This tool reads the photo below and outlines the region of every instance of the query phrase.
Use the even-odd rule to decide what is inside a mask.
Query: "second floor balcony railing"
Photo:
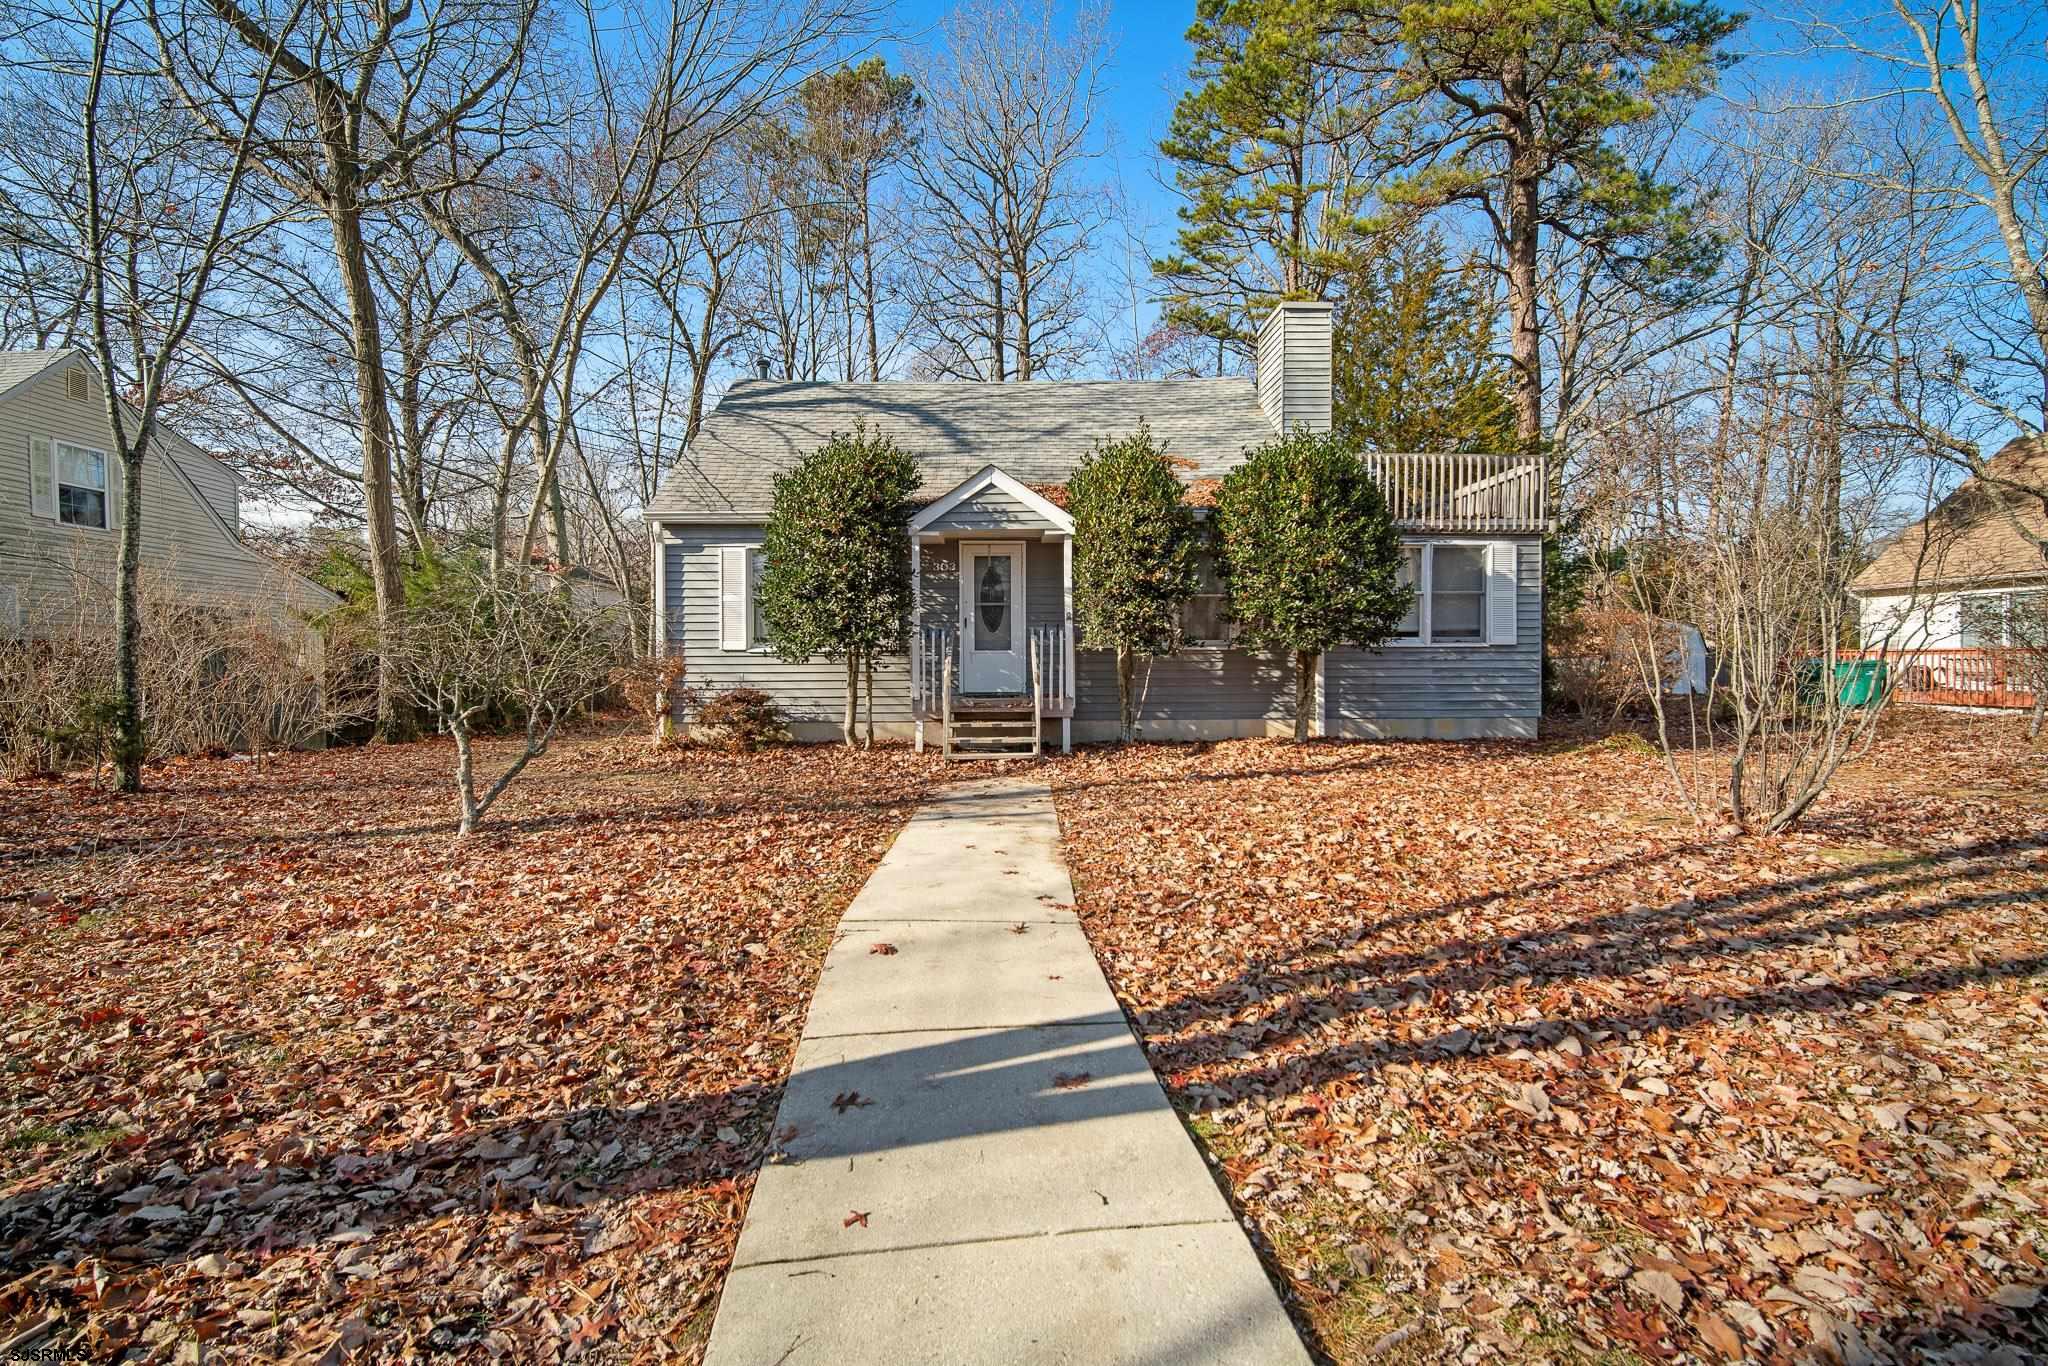
[[[1541,456],[1452,453],[1398,453],[1370,452],[1361,457],[1388,500],[1395,523],[1405,529],[1442,532],[1541,533],[1549,529],[1545,468]]]

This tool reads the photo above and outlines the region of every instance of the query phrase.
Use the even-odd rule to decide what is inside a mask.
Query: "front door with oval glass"
[[[980,694],[1019,694],[1027,688],[1024,582],[1025,553],[1023,543],[966,543],[962,543],[963,571],[961,589],[962,692]]]

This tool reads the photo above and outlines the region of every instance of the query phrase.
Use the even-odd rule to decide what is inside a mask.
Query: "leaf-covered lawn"
[[[1674,821],[1658,761],[1629,743],[1290,745],[1272,742],[1094,751],[1053,771],[1085,927],[1175,1101],[1205,1142],[1318,1345],[1336,1360],[1989,1360],[2048,1349],[2048,981],[2048,752],[2027,749],[2015,720],[1901,713],[1804,833],[1763,841]]]
[[[900,747],[863,757],[820,746],[738,758],[703,752],[651,757],[637,738],[563,744],[508,793],[477,837],[453,842],[452,749],[442,743],[288,756],[257,771],[242,761],[195,761],[151,770],[152,793],[130,801],[63,784],[0,785],[0,1342],[56,1313],[52,1338],[106,1360],[124,1343],[167,1361],[199,1336],[220,1359],[668,1357],[694,1349],[706,1326],[831,927],[938,769]]]

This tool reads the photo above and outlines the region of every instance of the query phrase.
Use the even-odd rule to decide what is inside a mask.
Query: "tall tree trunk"
[[[1294,732],[1294,743],[1304,745],[1310,738],[1310,721],[1314,703],[1315,670],[1318,653],[1311,651],[1297,651],[1295,661],[1296,674]]]
[[[991,339],[993,370],[992,379],[999,382],[1007,379],[1005,344],[1008,322],[1004,288],[1005,272],[999,264],[991,273],[993,288],[993,308],[991,318]]]
[[[425,473],[428,457],[423,417],[423,401],[420,378],[423,362],[416,356],[408,355],[396,396],[403,456],[396,482],[402,496],[402,505],[416,552],[425,552],[428,548]]]
[[[870,382],[880,382],[877,312],[872,238],[871,187],[863,186],[861,208],[861,222],[863,273],[863,293]]]
[[[1540,169],[1537,163],[1525,72],[1517,62],[1511,65],[1504,81],[1506,102],[1514,112],[1507,118],[1509,170],[1508,185],[1508,291],[1511,320],[1511,365],[1516,413],[1517,443],[1526,454],[1542,448],[1543,418],[1538,279]]]
[[[332,191],[328,212],[336,257],[349,310],[362,446],[362,479],[369,556],[379,635],[377,709],[377,738],[389,742],[410,737],[410,717],[402,704],[396,661],[403,593],[392,479],[392,436],[378,307],[371,279],[352,169],[342,149],[330,153]]]
[[[139,793],[142,789],[142,767],[146,746],[139,677],[140,631],[139,586],[142,464],[149,433],[139,432],[130,458],[120,459],[122,495],[117,553],[116,640],[116,704],[113,722],[113,757],[118,792]]]
[[[864,656],[863,664],[866,688],[866,721],[865,748],[872,751],[875,740],[874,659],[871,653]]]

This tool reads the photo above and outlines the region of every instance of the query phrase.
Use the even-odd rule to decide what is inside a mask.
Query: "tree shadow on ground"
[[[1718,959],[1766,958],[1775,949],[1818,945],[1837,935],[1943,919],[2030,900],[2027,890],[1986,891],[1811,917],[1870,898],[1920,894],[1932,886],[1995,874],[2009,854],[2048,847],[2048,839],[1985,842],[1946,852],[1937,863],[1884,861],[1848,866],[1825,875],[1769,882],[1697,904],[1689,899],[1657,907],[1638,907],[1495,936],[1453,938],[1361,957],[1320,940],[1246,966],[1224,981],[1141,1011],[1144,1026],[1169,1038],[1155,1046],[1154,1059],[1164,1072],[1222,1060],[1233,1040],[1257,1035],[1266,1051],[1362,1011],[1393,1011],[1418,991],[1435,1000],[1467,1000],[1496,990],[1632,980],[1645,971]],[[1636,1028],[1653,1019],[1677,1027],[1716,1017],[1834,1008],[1882,995],[1907,978],[1960,984],[1980,977],[2024,977],[2040,971],[2041,958],[2019,957],[1973,969],[1931,969],[1895,977],[1850,978],[1838,984],[1768,989],[1727,997],[1698,997],[1646,1011],[1529,1020],[1500,1028],[1405,1044],[1347,1045],[1228,1072],[1231,1088],[1268,1093],[1312,1088],[1335,1077],[1374,1072],[1393,1062],[1510,1050],[1534,1039],[1556,1044],[1568,1030]],[[1384,920],[1358,930],[1353,947],[1389,927]],[[1435,919],[1445,908],[1434,908],[1412,919]]]

